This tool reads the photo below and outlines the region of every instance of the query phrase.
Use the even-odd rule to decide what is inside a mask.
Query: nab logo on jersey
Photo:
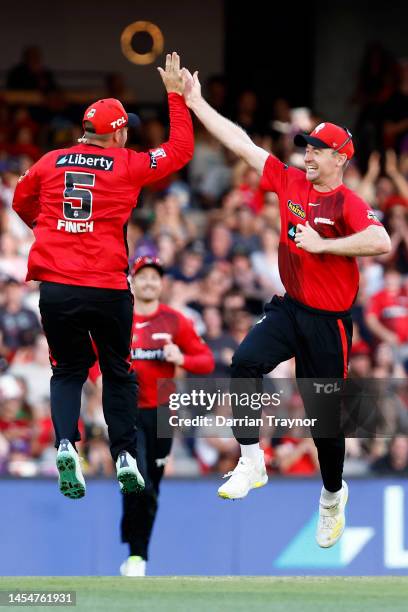
[[[71,154],[61,155],[57,158],[56,167],[67,167],[76,166],[108,171],[113,171],[114,159],[112,158],[101,155],[76,153],[69,153]]]
[[[290,240],[295,241],[296,231],[296,225],[290,222],[288,224],[288,236]]]

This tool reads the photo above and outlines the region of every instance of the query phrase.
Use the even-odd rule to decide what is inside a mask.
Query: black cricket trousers
[[[145,487],[143,491],[122,496],[123,510],[121,525],[122,542],[129,543],[130,555],[141,556],[144,560],[148,560],[148,549],[152,531],[158,508],[158,502],[160,483],[163,476],[166,460],[171,451],[172,437],[158,437],[157,418],[160,410],[159,418],[163,419],[164,431],[170,431],[168,420],[170,413],[167,406],[162,406],[157,409],[138,409],[137,414],[137,459],[138,467],[145,481]]]
[[[294,357],[296,362],[296,377],[307,417],[317,419],[318,426],[312,433],[317,450],[323,483],[328,491],[335,492],[341,488],[345,449],[345,439],[341,429],[341,381],[346,377],[352,337],[352,320],[349,312],[334,313],[309,308],[297,302],[285,294],[284,298],[276,295],[265,308],[265,316],[253,327],[234,354],[231,367],[231,392],[240,394],[245,393],[259,392],[262,386],[262,376],[271,371],[280,363]],[[255,417],[250,407],[233,402],[233,418]],[[234,428],[234,435],[240,444],[250,444],[256,442],[253,428],[250,436],[240,428]],[[330,386],[322,387],[329,378]],[[259,439],[259,428],[255,436]]]
[[[133,312],[133,297],[129,289],[121,290],[76,286],[43,281],[40,285],[40,309],[43,327],[48,342],[53,373],[51,380],[51,413],[56,436],[56,448],[61,439],[67,438],[75,447],[75,442],[80,440],[78,421],[80,415],[82,386],[88,377],[89,368],[97,361],[92,341],[97,349],[103,384],[102,400],[105,420],[108,426],[111,453],[114,461],[122,450],[126,450],[134,457],[136,453],[136,424],[137,384],[135,374],[131,369],[130,352]]]

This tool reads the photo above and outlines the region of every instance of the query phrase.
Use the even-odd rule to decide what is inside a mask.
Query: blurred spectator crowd
[[[159,255],[166,271],[163,301],[190,317],[215,354],[216,368],[213,378],[228,378],[231,356],[274,294],[284,292],[278,271],[279,203],[276,194],[260,192],[258,174],[226,150],[196,122],[194,158],[186,169],[144,190],[130,220],[128,231],[130,263],[140,255]],[[408,61],[397,61],[377,43],[366,49],[352,101],[357,119],[353,131],[357,154],[346,170],[345,183],[371,204],[391,235],[392,251],[384,256],[362,258],[359,262],[361,274],[360,292],[353,308],[354,333],[349,376],[357,378],[398,379],[399,404],[389,424],[387,436],[376,440],[348,438],[346,469],[349,473],[408,474],[408,399],[406,379],[408,370]],[[27,256],[34,237],[10,208],[17,178],[48,149],[72,145],[81,134],[80,121],[84,104],[73,103],[58,86],[56,77],[44,66],[39,48],[29,47],[24,53],[20,64],[9,71],[6,90],[0,93],[0,474],[28,476],[55,474],[55,453],[49,401],[50,370],[47,344],[41,330],[38,307],[38,283],[25,281]],[[293,136],[300,131],[309,131],[323,119],[337,120],[306,108],[292,108],[288,100],[277,98],[270,109],[265,109],[254,91],[243,91],[236,100],[230,101],[227,78],[214,75],[206,85],[205,96],[214,107],[245,128],[254,140],[286,163],[303,167],[303,152],[293,147]],[[229,470],[234,466],[240,450],[231,435],[202,438],[196,430],[187,439],[177,434],[168,474],[195,475]],[[87,474],[110,475],[113,471],[102,412],[100,383],[86,382],[83,397],[81,452]],[[311,439],[282,436],[270,430],[261,437],[271,473],[309,475],[317,473],[317,456]],[[142,128],[130,138],[129,146],[139,151],[154,147],[166,140],[166,107],[141,111]],[[109,75],[103,95],[121,97],[126,89],[120,75]],[[41,93],[42,102],[33,104],[18,95],[11,102],[5,93],[31,90]],[[291,360],[279,366],[270,376],[288,378],[295,376]],[[295,415],[302,409],[299,395],[293,386],[291,408]]]

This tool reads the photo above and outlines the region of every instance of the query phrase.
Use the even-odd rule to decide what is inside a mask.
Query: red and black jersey
[[[368,205],[359,197],[344,185],[325,193],[316,191],[301,170],[287,166],[271,155],[266,161],[260,186],[263,190],[276,192],[280,200],[281,234],[279,248],[279,269],[281,278],[288,295],[304,305],[321,310],[334,311],[346,311],[351,307],[358,291],[359,277],[358,267],[355,258],[330,254],[313,254],[298,248],[294,240],[297,224],[308,222],[323,238],[335,238],[344,237],[361,231],[372,225],[382,225]]]
[[[140,190],[144,185],[154,182],[179,169],[191,159],[193,152],[193,135],[191,118],[182,96],[171,92],[168,97],[170,117],[170,136],[168,141],[160,147],[145,153],[140,153],[124,148],[103,148],[95,145],[81,144],[47,153],[21,177],[14,195],[13,208],[26,223],[33,228],[35,240],[29,255],[27,280],[42,280],[67,284],[126,290],[128,261],[126,238],[126,229],[131,210],[135,207]]]
[[[214,358],[209,348],[197,334],[191,322],[183,314],[161,303],[157,310],[150,315],[140,315],[136,313],[134,317],[131,350],[132,367],[136,371],[139,385],[139,395],[138,404],[140,408],[151,408],[167,403],[169,395],[173,390],[173,385],[169,384],[159,385],[159,397],[157,392],[159,379],[173,379],[175,371],[175,364],[164,361],[163,347],[170,342],[176,344],[184,355],[183,369],[195,374],[208,374],[214,370]]]

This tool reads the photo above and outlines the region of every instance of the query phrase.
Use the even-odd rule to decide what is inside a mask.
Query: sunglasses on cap
[[[352,137],[353,137],[351,132],[347,127],[343,126],[341,126],[344,131],[346,132],[347,136],[346,140],[339,146],[337,148],[333,149],[333,153],[336,152],[340,151],[341,149],[351,141]]]

